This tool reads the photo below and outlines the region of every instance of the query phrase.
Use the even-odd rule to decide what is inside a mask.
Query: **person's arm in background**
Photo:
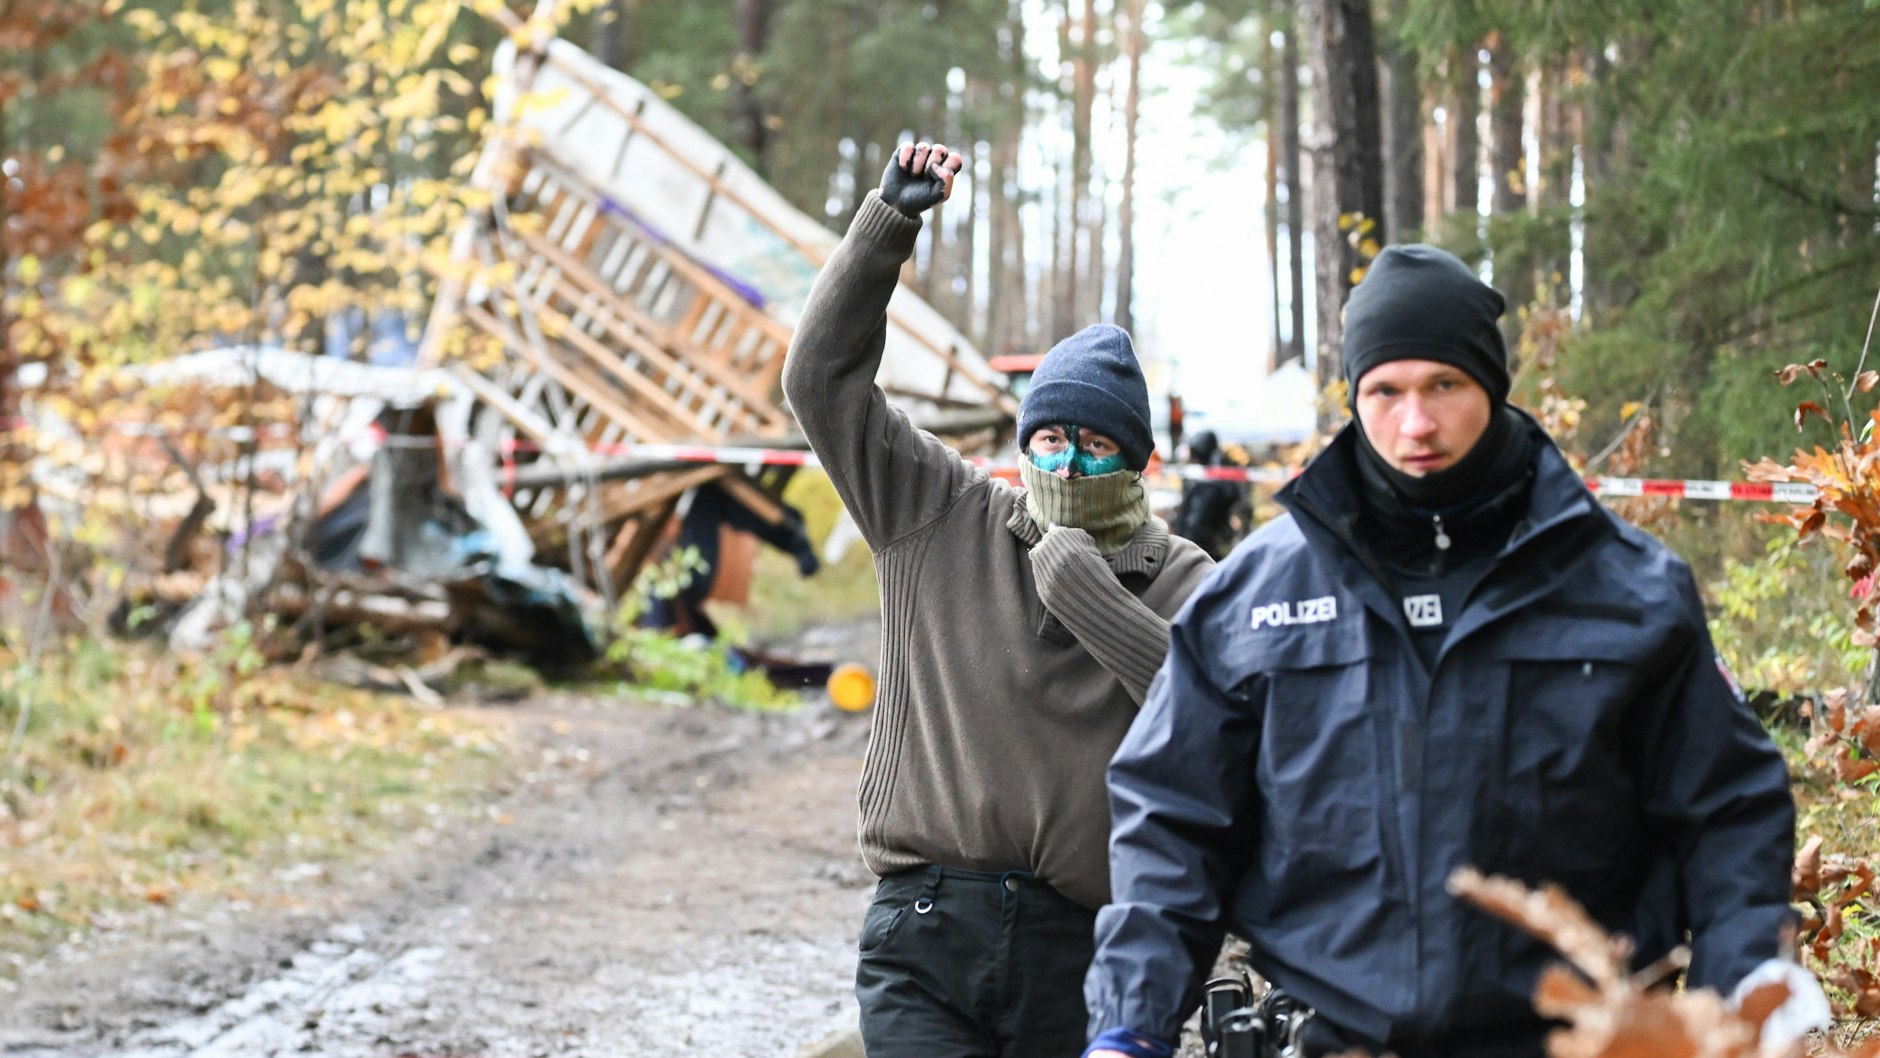
[[[948,198],[963,159],[942,145],[901,144],[887,166],[880,189],[869,193],[843,241],[819,274],[792,339],[782,378],[785,395],[806,437],[870,549],[877,552],[938,516],[980,474],[937,438],[914,427],[874,381],[886,346],[888,305],[921,228],[920,214]]]

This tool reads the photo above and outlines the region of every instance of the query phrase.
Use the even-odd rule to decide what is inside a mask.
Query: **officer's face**
[[[1444,470],[1462,459],[1485,433],[1493,406],[1488,392],[1461,370],[1447,364],[1425,360],[1389,361],[1366,372],[1359,380],[1354,407],[1361,426],[1374,449],[1394,468],[1415,478]]]

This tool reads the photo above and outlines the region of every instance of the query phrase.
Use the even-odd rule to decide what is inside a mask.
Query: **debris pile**
[[[264,614],[315,637],[326,627],[369,625],[391,635],[490,644],[548,666],[576,665],[598,656],[607,621],[647,563],[671,543],[695,491],[708,484],[774,528],[790,517],[779,496],[793,469],[671,459],[646,445],[803,447],[778,385],[792,324],[836,236],[799,211],[654,93],[555,39],[534,53],[503,46],[494,130],[471,180],[491,202],[461,230],[428,321],[400,350],[368,362],[279,348],[221,347],[134,369],[118,382],[139,412],[102,432],[49,406],[34,409],[39,436],[67,449],[34,469],[42,504],[95,520],[101,510],[128,527],[126,615],[156,609],[173,646],[200,650],[226,624]],[[891,305],[882,383],[922,424],[968,448],[996,442],[1016,407],[973,346],[908,288]]]

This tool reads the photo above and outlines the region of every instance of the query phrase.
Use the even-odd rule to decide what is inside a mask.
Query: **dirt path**
[[[323,1055],[344,1058],[576,1055],[790,1056],[853,1025],[853,943],[873,883],[854,852],[853,801],[868,720],[815,703],[792,715],[764,716],[708,707],[676,708],[551,698],[516,709],[511,720],[536,747],[540,764],[482,821],[338,877],[299,880],[295,911],[178,909],[149,937],[86,943],[28,969],[12,994],[0,993],[0,1054],[21,1058]]]

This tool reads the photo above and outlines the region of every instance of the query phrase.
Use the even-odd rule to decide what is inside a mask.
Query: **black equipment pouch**
[[[1266,1027],[1255,1004],[1251,982],[1244,973],[1210,979],[1204,986],[1201,1028],[1205,1052],[1208,1058],[1262,1058],[1265,1049]]]

